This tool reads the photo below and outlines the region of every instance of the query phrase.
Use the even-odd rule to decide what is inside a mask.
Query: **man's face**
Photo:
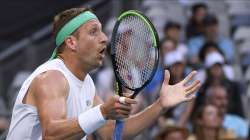
[[[164,42],[161,47],[162,50],[161,51],[163,56],[164,56],[171,51],[172,51],[176,49],[176,46],[173,41],[168,40],[164,41]]]
[[[180,30],[178,28],[172,27],[173,28],[169,28],[165,33],[165,36],[170,38],[176,41],[177,43],[179,41],[180,37]]]
[[[211,128],[219,128],[221,124],[221,118],[218,108],[215,108],[217,107],[211,105],[207,105],[204,109],[202,115],[202,117],[200,121],[202,122],[200,122],[204,127]]]
[[[218,30],[218,25],[216,24],[212,24],[214,25],[207,25],[205,28],[205,35],[207,39],[208,40],[213,41],[217,41],[216,38],[217,40]]]
[[[82,64],[83,64],[91,70],[96,68],[102,65],[103,64],[103,60],[105,55],[105,51],[107,43],[107,36],[102,32],[102,28],[101,24],[98,20],[94,19],[87,22],[78,29],[79,35],[78,39],[77,40],[77,45],[76,50],[77,56],[81,63]]]
[[[207,10],[205,8],[201,7],[198,9],[197,10],[194,14],[194,17],[197,22],[201,23],[203,18],[204,18],[207,13]]]
[[[212,103],[219,108],[219,109],[222,113],[226,113],[227,108],[228,104],[228,98],[227,93],[225,89],[221,87],[215,87],[212,92]]]
[[[218,63],[216,64],[215,64],[209,68],[209,72],[210,71],[212,77],[215,78],[221,78],[223,75],[224,74],[222,65]]]

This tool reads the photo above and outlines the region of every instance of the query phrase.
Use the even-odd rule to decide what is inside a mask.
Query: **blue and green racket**
[[[159,41],[158,35],[153,25],[147,17],[138,11],[132,10],[128,10],[130,11],[123,12],[118,18],[116,23],[112,34],[111,45],[111,57],[117,85],[117,94],[120,96],[124,96],[121,88],[126,88],[134,92],[130,96],[130,98],[135,98],[142,89],[150,82],[154,75],[157,68],[158,63],[159,59],[159,51],[158,47]],[[123,120],[116,120],[116,124],[114,133],[113,140],[121,140],[122,136],[123,126]]]

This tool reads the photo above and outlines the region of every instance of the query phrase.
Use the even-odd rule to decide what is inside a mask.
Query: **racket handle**
[[[115,129],[113,135],[113,139],[111,140],[122,140],[122,136],[123,128],[124,124],[122,120],[116,120]]]

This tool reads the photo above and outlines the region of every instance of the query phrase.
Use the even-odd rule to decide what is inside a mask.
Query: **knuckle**
[[[115,108],[119,108],[120,106],[120,104],[116,102],[114,105]]]
[[[129,115],[131,113],[129,111],[125,113],[125,115]]]
[[[128,106],[126,106],[125,105],[124,110],[128,111],[131,110],[132,107]]]
[[[113,95],[112,100],[116,102],[117,101],[120,99],[116,96],[114,96]]]
[[[119,114],[120,110],[119,112],[119,109],[115,109],[115,113],[118,114]]]

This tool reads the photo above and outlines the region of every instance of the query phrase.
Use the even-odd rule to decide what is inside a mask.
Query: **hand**
[[[186,84],[190,82],[191,82],[192,79],[197,72],[195,71],[191,72],[185,79],[178,83],[174,85],[169,85],[169,83],[170,75],[168,70],[165,70],[165,74],[164,81],[161,88],[159,102],[160,100],[160,103],[163,108],[167,108],[172,107],[178,104],[187,101],[189,101],[197,96],[195,96],[195,91],[197,91],[201,85],[200,81],[198,80],[193,81],[193,82],[188,85]]]
[[[121,119],[128,118],[131,112],[132,108],[132,104],[136,104],[138,102],[134,99],[132,99],[125,97],[125,104],[119,102],[119,96],[113,96],[106,102],[102,105],[101,106],[101,110],[104,117],[106,119],[116,120]],[[123,95],[125,95],[124,93]]]

